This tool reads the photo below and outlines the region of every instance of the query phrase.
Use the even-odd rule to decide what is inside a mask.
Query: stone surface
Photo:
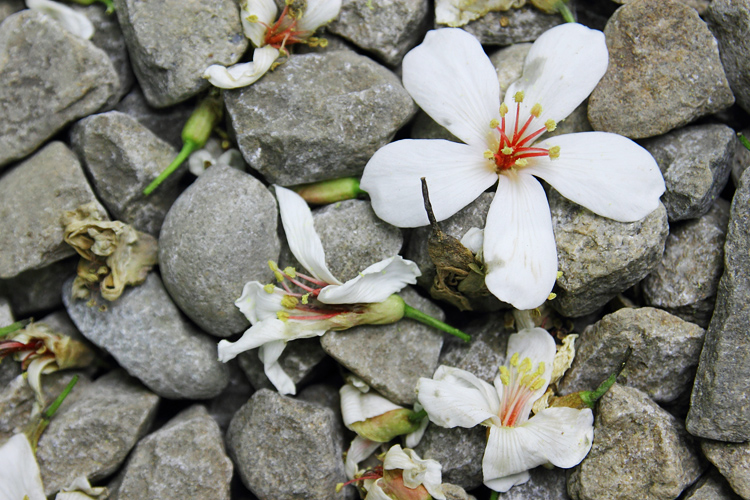
[[[721,59],[727,78],[738,104],[746,111],[750,111],[750,42],[747,37],[750,30],[750,0],[713,0],[706,12],[706,18],[709,27],[718,41]]]
[[[63,241],[63,228],[60,219],[64,212],[95,201],[103,214],[105,209],[97,202],[76,156],[62,142],[52,142],[38,152],[0,177],[0,198],[2,202],[0,209],[0,279],[11,278],[25,271],[41,268],[72,255],[76,252]]]
[[[705,12],[711,1],[712,0],[678,0],[681,2],[695,9],[701,15]],[[626,4],[635,2],[637,0],[611,0],[614,2],[620,4]]]
[[[694,435],[711,439],[738,442],[750,440],[750,399],[746,398],[747,390],[745,381],[750,377],[750,336],[746,327],[750,322],[750,173],[746,170],[733,198],[724,253],[724,273],[719,284],[715,310],[707,333],[696,376],[687,423],[688,430]]]
[[[604,31],[606,37],[610,58],[608,70],[591,95],[588,108],[589,118],[594,129],[617,133],[632,138],[642,138],[660,135],[703,116],[719,111],[731,105],[734,100],[721,64],[716,40],[693,8],[674,0],[638,0],[623,6],[610,18]]]
[[[656,402],[670,402],[675,400],[691,386],[706,331],[697,325],[690,323],[659,309],[645,308],[624,308],[608,315],[581,333],[575,344],[576,354],[573,364],[558,385],[559,391],[564,394],[585,390],[593,390],[610,375],[615,372],[625,359],[627,349],[631,348],[632,352],[618,378],[620,384],[640,389]]]
[[[0,325],[6,326],[15,322],[14,318],[10,303],[6,297],[0,297]]]
[[[12,278],[5,280],[0,280],[0,295],[5,295],[9,300],[16,315],[20,318],[41,312],[48,311],[62,306],[62,284],[75,273],[79,258],[76,253],[76,256],[56,262],[40,269],[30,270],[23,272]]]
[[[186,167],[173,174],[149,196],[143,195],[143,189],[165,169],[177,155],[177,151],[131,117],[116,110],[88,117],[78,122],[71,131],[71,142],[86,170],[97,195],[107,208],[113,218],[131,225],[138,230],[158,237],[164,217],[180,192],[179,180]]]
[[[203,406],[195,405],[183,411],[157,431],[143,438],[137,445],[130,457],[124,470],[124,476],[118,491],[118,500],[139,500],[175,498],[186,500],[201,500],[205,499],[230,500],[230,483],[233,469],[232,462],[226,454],[220,429]]]
[[[203,399],[217,396],[228,383],[227,367],[217,359],[215,341],[197,328],[184,317],[168,296],[157,274],[151,272],[144,284],[127,289],[115,302],[107,302],[98,297],[98,304],[91,306],[85,301],[71,299],[71,280],[64,285],[63,298],[69,315],[84,336],[99,347],[110,353],[123,368],[160,396],[175,399]]]
[[[490,12],[484,16],[465,25],[461,28],[477,37],[483,45],[495,45],[504,46],[519,42],[528,42],[533,41],[544,32],[551,28],[564,22],[560,15],[552,15],[543,13],[530,5],[519,8],[500,12]]]
[[[701,450],[708,460],[718,469],[722,476],[726,479],[733,490],[745,500],[750,499],[750,442],[740,443],[728,443],[717,441],[705,440],[701,440],[700,444]]]
[[[258,498],[272,498],[276,500],[324,500],[345,498],[346,492],[334,493],[336,484],[345,481],[344,466],[339,441],[333,434],[335,427],[335,417],[332,411],[319,405],[282,396],[275,392],[264,389],[257,392],[236,414],[231,423],[226,437],[228,449],[236,464],[243,482]]]
[[[319,338],[300,339],[288,343],[279,359],[280,365],[296,385],[305,382],[320,363],[327,359],[326,353],[321,346]],[[253,387],[257,390],[262,388],[275,389],[275,387],[265,374],[264,366],[258,355],[258,348],[241,353],[238,357],[239,365],[249,380]]]
[[[182,145],[181,132],[193,110],[194,105],[190,102],[177,104],[169,107],[160,109],[151,107],[146,100],[140,87],[136,85],[118,104],[114,109],[132,117],[162,139],[170,144],[176,149],[181,149]]]
[[[442,480],[462,487],[469,491],[481,485],[483,480],[481,459],[486,445],[486,428],[479,426],[469,429],[458,427],[450,429],[443,428],[430,423],[427,428],[423,437],[418,446],[414,448],[416,453],[423,459],[433,459],[442,464]]]
[[[335,51],[318,54],[297,55],[253,85],[240,89],[227,91],[224,95],[231,128],[246,161],[269,182],[284,185],[296,184],[361,174],[366,163],[376,150],[388,143],[394,135],[416,112],[416,106],[395,75],[371,60],[350,51]]]
[[[700,476],[703,466],[693,447],[693,442],[681,423],[652,401],[641,391],[616,384],[600,400],[594,426],[594,441],[590,453],[571,473],[568,480],[568,492],[573,500],[673,500]]]
[[[547,469],[543,467],[538,467],[529,471],[531,476],[528,482],[512,487],[508,492],[499,494],[498,500],[526,500],[530,499],[539,500],[569,500],[566,485],[566,470],[558,468]]]
[[[686,493],[684,500],[739,500],[740,498],[731,488],[723,477],[713,469],[696,482]]]
[[[245,374],[236,361],[231,361],[226,363],[229,373],[229,382],[223,391],[217,396],[206,402],[206,406],[209,413],[213,419],[219,426],[223,433],[227,429],[231,419],[236,412],[252,395],[255,391]]]
[[[38,442],[37,456],[46,493],[49,495],[68,485],[77,477],[83,475],[93,482],[101,480],[115,471],[125,459],[139,438],[145,434],[154,417],[159,398],[121,371],[115,371],[104,376],[81,390],[78,399],[63,404]]]
[[[602,217],[564,198],[552,189],[549,194],[550,207],[558,254],[558,269],[563,272],[554,290],[558,297],[551,304],[564,316],[573,317],[582,316],[595,310],[602,306],[617,294],[632,286],[648,275],[661,259],[668,232],[667,214],[663,205],[640,221],[623,223]]]
[[[411,405],[416,401],[415,387],[420,377],[431,377],[437,367],[438,358],[443,342],[443,333],[416,321],[405,318],[393,324],[387,325],[367,325],[359,326],[343,331],[330,331],[321,337],[321,345],[326,352],[342,365],[351,371],[379,393],[396,404]],[[407,304],[440,320],[444,319],[444,315],[440,309],[429,301],[421,297],[413,290],[407,287],[399,293]]]
[[[143,2],[139,0],[114,0],[116,11],[128,49],[136,76],[146,98],[153,107],[165,107],[184,101],[210,86],[208,81],[202,78],[203,71],[213,64],[230,66],[240,59],[248,45],[241,26],[238,6],[231,0],[165,0],[158,2]]]
[[[159,241],[159,262],[164,283],[175,302],[188,316],[207,332],[224,338],[249,328],[249,322],[233,303],[241,296],[245,283],[254,280],[269,284],[274,276],[268,266],[268,260],[278,261],[280,246],[277,230],[278,217],[275,199],[260,181],[245,173],[230,167],[216,165],[205,172],[173,204],[164,222]]]
[[[17,12],[26,8],[24,0],[4,0],[0,5],[0,23],[6,18]]]
[[[667,210],[670,222],[696,218],[702,216],[711,208],[728,181],[735,147],[735,132],[726,125],[715,124],[686,127],[644,142],[643,146],[654,156],[665,179],[666,191],[661,199]]]
[[[750,152],[738,139],[735,143],[735,148],[731,170],[731,178],[735,186],[738,185],[743,172],[750,166]],[[740,132],[744,137],[749,138],[750,136],[750,127],[744,129]]]
[[[10,162],[27,156],[71,121],[95,112],[117,92],[119,79],[108,55],[93,44],[68,32],[49,16],[35,11],[25,10],[6,19],[0,26],[0,108],[4,117],[0,125],[0,169]]]
[[[505,363],[507,344],[509,334],[504,327],[504,314],[490,313],[474,319],[461,330],[471,336],[471,341],[467,343],[453,336],[446,336],[439,360],[439,365],[445,365],[468,371],[487,382],[492,384],[498,373],[498,367]]]
[[[724,254],[724,246],[729,216],[729,202],[719,198],[706,215],[694,220],[672,227],[665,246],[665,250],[661,261],[652,272],[641,282],[646,304],[652,306],[661,308],[686,320],[707,328],[713,311],[719,282],[723,270]]]

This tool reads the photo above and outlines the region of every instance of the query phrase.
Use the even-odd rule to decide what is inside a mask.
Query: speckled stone
[[[39,269],[29,270],[7,280],[0,280],[0,295],[7,296],[16,315],[20,318],[62,307],[62,289],[63,283],[75,274],[79,258],[77,254],[75,256],[54,263]]]
[[[193,110],[194,104],[189,101],[161,109],[152,107],[147,102],[140,87],[136,85],[117,105],[114,109],[134,118],[160,138],[179,150],[182,146],[181,132]]]
[[[446,429],[430,423],[427,428],[423,437],[415,451],[422,459],[433,459],[442,464],[442,480],[462,487],[469,490],[479,487],[483,481],[481,456],[482,458],[486,444],[486,428],[479,426],[470,429],[460,428]]]
[[[709,27],[718,41],[721,59],[728,80],[738,104],[746,111],[750,111],[750,48],[750,43],[747,38],[750,30],[750,0],[713,0],[706,12],[706,18]]]
[[[701,440],[700,444],[701,450],[706,457],[719,471],[736,493],[745,500],[750,499],[750,442],[740,443],[727,443],[718,441],[706,440]]]
[[[565,22],[560,15],[545,14],[529,4],[521,8],[498,12],[490,12],[484,16],[468,23],[461,28],[472,34],[484,45],[496,45],[503,46],[521,42],[530,42],[549,29]]]
[[[684,500],[740,500],[740,498],[732,489],[724,478],[715,470],[711,470],[698,480],[685,494]]]

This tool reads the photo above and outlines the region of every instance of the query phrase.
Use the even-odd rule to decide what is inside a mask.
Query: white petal
[[[549,462],[558,467],[565,468],[573,467],[582,461],[588,453],[592,445],[593,439],[593,412],[588,408],[581,410],[564,407],[553,407],[541,411],[524,424],[517,428],[520,432],[522,441],[528,447],[542,450],[545,463]]]
[[[379,483],[383,480],[380,478],[374,482],[372,486],[368,491],[366,496],[364,500],[393,500],[391,496],[387,495],[382,489]]]
[[[399,256],[395,256],[372,265],[363,271],[359,275],[342,285],[332,285],[324,288],[317,297],[321,302],[329,304],[342,304],[383,302],[391,295],[398,292],[408,284],[416,284],[416,280],[421,274],[416,264]]]
[[[420,443],[423,436],[430,421],[430,418],[423,418],[420,423],[418,428],[414,431],[405,435],[405,440],[404,438],[405,445],[409,448],[414,448]],[[416,412],[420,411],[416,408],[422,408],[421,404],[417,402],[414,406],[414,411]]]
[[[493,479],[485,479],[484,484],[492,490],[500,492],[507,492],[511,487],[523,484],[529,481],[530,475],[528,471],[523,471],[523,472]]]
[[[418,399],[427,412],[430,419],[433,423],[446,428],[460,427],[471,428],[488,420],[496,420],[500,402],[494,387],[466,371],[441,365],[436,372],[433,379],[420,378],[417,385]]]
[[[392,470],[396,469],[409,470],[415,468],[415,464],[409,455],[407,455],[399,444],[394,444],[388,451],[385,456],[383,463],[383,468],[387,470]],[[409,486],[410,488],[414,488],[419,485]]]
[[[512,178],[501,174],[497,192],[490,206],[484,234],[484,258],[488,273],[484,279],[488,289],[499,299],[511,304],[518,309],[532,309],[541,305],[548,297],[556,281],[557,267],[557,255],[549,208],[545,192],[540,183],[530,175],[520,173]]]
[[[250,329],[246,330],[241,338],[235,342],[230,342],[226,340],[221,340],[218,345],[218,350],[219,360],[223,362],[227,362],[243,352],[259,347],[264,344],[279,340],[291,340],[290,333],[287,328],[287,323],[277,319],[267,319],[262,321],[255,323]]]
[[[282,289],[274,287],[274,293],[269,294],[265,290],[264,285],[257,281],[253,281],[245,284],[241,297],[236,300],[235,304],[253,325],[260,321],[267,319],[272,319],[277,317],[276,313],[285,309],[281,304],[281,300],[284,294]]]
[[[250,39],[256,47],[262,47],[265,42],[266,25],[270,26],[275,22],[277,13],[277,8],[274,0],[242,0],[240,3],[241,9],[240,13],[243,27],[246,37]],[[251,22],[247,20],[251,16],[256,16],[258,22]]]
[[[31,500],[46,500],[39,468],[27,437],[23,434],[15,434],[0,449],[0,498],[10,500],[23,499],[25,495]]]
[[[43,407],[45,404],[44,394],[41,385],[41,375],[51,373],[58,370],[58,367],[53,356],[48,358],[36,358],[31,361],[27,369],[27,379],[35,394],[36,399],[36,403]],[[40,407],[39,410],[44,409]]]
[[[212,154],[208,151],[204,149],[200,149],[191,154],[188,159],[189,169],[191,173],[197,177],[201,175],[207,168],[214,165],[216,161]]]
[[[409,52],[403,60],[403,84],[417,104],[437,122],[463,141],[482,149],[487,149],[487,136],[490,131],[490,122],[494,119],[499,119],[500,91],[496,71],[477,39],[464,30],[447,28],[427,32],[423,43]]]
[[[101,498],[106,498],[108,495],[108,490],[104,487],[92,487],[85,476],[78,476],[69,486],[62,488],[60,492],[55,496],[55,500],[93,500]]]
[[[372,441],[357,435],[352,442],[347,453],[345,465],[345,472],[348,479],[353,479],[357,471],[357,464],[370,456],[381,444],[380,442]]]
[[[393,403],[387,399],[379,395],[373,391],[363,393],[348,383],[340,388],[342,418],[346,427],[349,429],[352,423],[359,422],[385,413],[394,410],[402,409],[404,408]]]
[[[400,227],[416,227],[428,224],[422,193],[421,178],[426,177],[432,207],[437,220],[445,220],[470,203],[498,180],[493,163],[484,158],[482,150],[466,145],[443,140],[402,140],[387,145],[376,152],[366,165],[361,181],[361,188],[369,193],[375,213],[385,221]]]
[[[95,32],[95,28],[89,19],[83,14],[75,11],[69,7],[60,3],[49,0],[26,0],[26,4],[28,8],[42,12],[48,15],[60,24],[68,31],[81,38],[86,39],[91,39]]]
[[[485,485],[496,491],[505,492],[513,486],[528,481],[529,477],[527,471],[545,462],[542,450],[527,449],[517,428],[509,427],[491,426],[482,464]]]
[[[300,30],[313,32],[322,25],[326,24],[336,18],[339,14],[343,0],[307,0],[307,6],[303,15],[297,25]]]
[[[480,253],[482,250],[484,238],[484,232],[481,228],[472,227],[465,234],[460,241],[462,245],[463,245],[476,255]]]
[[[260,359],[264,366],[264,371],[267,377],[276,388],[280,394],[296,394],[296,387],[292,379],[285,372],[278,361],[279,358],[286,346],[286,342],[280,340],[267,343],[260,346],[258,353]]]
[[[316,278],[330,284],[340,285],[342,283],[332,275],[325,262],[325,255],[322,243],[314,228],[312,213],[306,201],[293,191],[276,185],[275,189],[280,211],[281,219],[290,249],[299,262]]]
[[[632,222],[642,219],[658,207],[660,196],[664,193],[665,185],[661,172],[656,162],[649,152],[631,140],[617,134],[602,132],[588,132],[556,136],[537,145],[546,148],[561,146],[560,157],[555,160],[545,157],[536,158],[524,171],[544,179],[565,197],[600,215],[622,222]]]
[[[271,67],[276,60],[281,54],[279,50],[269,46],[260,48],[256,48],[253,53],[253,61],[234,65],[228,68],[220,65],[212,65],[205,70],[203,78],[208,79],[210,83],[216,87],[224,89],[233,89],[247,86],[259,80]]]

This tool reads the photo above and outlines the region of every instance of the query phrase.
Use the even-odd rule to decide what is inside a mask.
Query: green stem
[[[309,203],[314,204],[327,204],[356,198],[368,194],[360,188],[359,179],[352,177],[348,177],[298,185],[290,188]]]
[[[0,338],[1,338],[10,334],[23,328],[31,322],[31,319],[26,319],[14,323],[10,325],[0,328]]]
[[[192,141],[186,141],[178,155],[166,169],[143,190],[143,195],[148,195],[152,192],[183,163],[189,156],[193,152],[198,149],[199,149],[198,144]]]
[[[115,8],[112,0],[71,0],[74,2],[83,5],[91,5],[97,1],[102,3],[107,6],[106,14],[111,14],[114,12]]]
[[[611,387],[615,383],[617,378],[624,369],[627,362],[632,352],[632,348],[628,347],[624,359],[617,370],[613,373],[594,390],[592,391],[581,391],[580,396],[581,400],[591,408],[593,408],[596,401],[602,397]]]
[[[57,398],[53,401],[43,413],[37,423],[31,429],[28,433],[29,441],[35,453],[36,452],[38,441],[41,435],[49,424],[51,419],[59,408],[62,403],[73,389],[79,378],[78,374],[74,376]]]
[[[493,490],[490,496],[490,500],[498,500],[499,496],[499,492]]]
[[[741,143],[746,149],[750,150],[750,140],[747,139],[743,134],[739,133],[737,133],[738,138]]]
[[[558,5],[558,10],[561,15],[566,22],[571,23],[575,23],[576,21],[571,11],[565,2],[560,2]]]
[[[471,337],[463,332],[449,325],[405,304],[404,305],[404,317],[410,318],[432,327],[453,335],[467,342],[471,341]]]
[[[413,412],[409,417],[409,421],[416,423],[421,421],[425,418],[427,417],[427,413],[425,409],[423,409],[418,412]]]

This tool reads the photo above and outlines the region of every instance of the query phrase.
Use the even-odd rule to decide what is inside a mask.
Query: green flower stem
[[[411,307],[404,303],[404,317],[410,318],[432,327],[453,335],[467,342],[471,341],[471,337],[463,332],[455,328],[450,326],[445,323],[430,316],[425,313]]]
[[[499,492],[493,490],[490,496],[490,500],[498,500],[499,496]]]
[[[192,141],[186,141],[178,155],[164,171],[143,190],[143,195],[148,195],[152,192],[182,164],[195,150],[199,149],[199,145]]]
[[[112,0],[71,0],[75,3],[82,5],[87,5],[85,6],[91,5],[97,2],[101,2],[107,7],[106,12],[107,14],[111,14],[114,12],[115,8]]]
[[[360,188],[359,179],[352,177],[348,177],[298,185],[291,188],[310,204],[327,204],[350,199],[354,199],[367,193]]]
[[[31,319],[26,319],[14,323],[10,325],[0,328],[0,338],[4,337],[10,334],[23,328],[31,322]]]
[[[576,21],[571,11],[565,2],[560,2],[558,5],[558,10],[561,15],[566,22],[571,23],[575,23]]]
[[[413,412],[411,416],[410,414],[409,420],[414,423],[422,421],[423,419],[427,417],[427,413],[425,409],[423,409],[418,412]]]
[[[747,139],[743,134],[739,133],[737,133],[738,138],[741,143],[746,149],[750,150],[750,140]]]
[[[594,390],[592,391],[580,391],[580,399],[591,408],[593,409],[596,402],[599,399],[608,391],[615,382],[617,378],[624,369],[627,362],[632,352],[632,348],[628,346],[624,359],[620,364],[619,368],[613,373]]]
[[[51,419],[59,408],[62,403],[73,389],[79,378],[78,374],[74,376],[57,398],[54,400],[42,414],[40,419],[32,426],[27,434],[30,443],[35,453],[36,451],[38,441],[41,435],[49,424]]]

